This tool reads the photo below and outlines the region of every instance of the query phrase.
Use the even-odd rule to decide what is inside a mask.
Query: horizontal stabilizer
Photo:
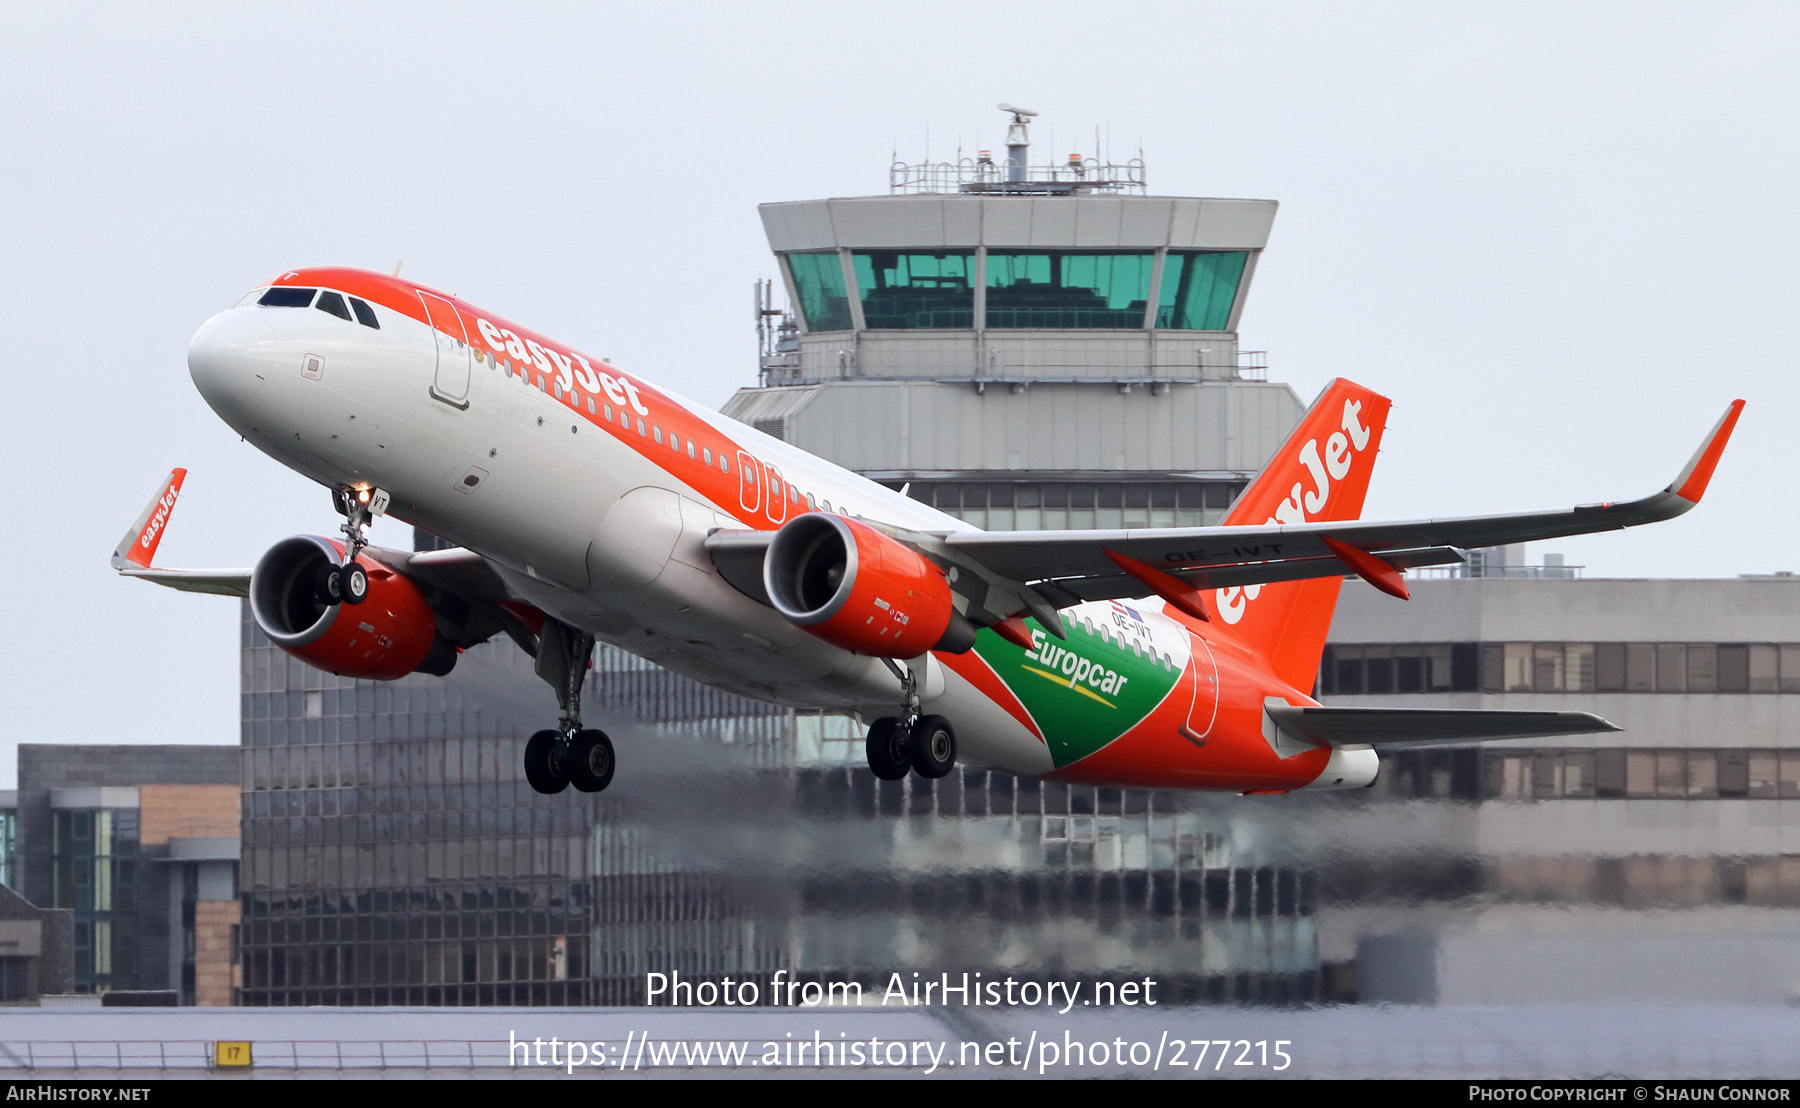
[[[1301,707],[1270,704],[1266,711],[1277,727],[1291,737],[1316,746],[1337,747],[1355,745],[1392,748],[1621,731],[1619,727],[1592,713],[1580,712],[1386,708],[1378,707]]]

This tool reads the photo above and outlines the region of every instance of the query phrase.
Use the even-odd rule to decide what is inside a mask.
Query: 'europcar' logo
[[[1027,660],[1039,662],[1040,666],[1024,665],[1025,670],[1054,681],[1111,707],[1117,706],[1100,693],[1117,695],[1131,679],[1103,665],[1081,657],[1071,650],[1049,642],[1044,632],[1032,628],[1033,649],[1024,655]]]
[[[1327,507],[1332,481],[1341,481],[1350,471],[1354,457],[1368,446],[1371,431],[1360,422],[1360,402],[1347,399],[1344,404],[1340,430],[1327,436],[1322,455],[1317,438],[1309,439],[1299,450],[1298,461],[1308,472],[1315,487],[1309,491],[1301,481],[1295,482],[1288,497],[1276,508],[1274,516],[1265,521],[1268,525],[1285,526],[1307,523],[1309,514],[1316,516]],[[1262,586],[1258,584],[1214,590],[1216,607],[1227,624],[1236,624],[1244,617],[1248,602],[1259,595]]]

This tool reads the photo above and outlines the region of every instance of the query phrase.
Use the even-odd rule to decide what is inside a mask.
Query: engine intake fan
[[[315,582],[321,569],[342,559],[342,544],[320,536],[297,536],[279,541],[261,557],[251,575],[249,598],[253,619],[276,646],[311,665],[340,676],[388,681],[416,672],[444,675],[456,664],[456,648],[436,634],[436,620],[428,600],[412,581],[363,555],[357,558],[369,579],[369,594],[359,605],[329,604],[318,598]]]

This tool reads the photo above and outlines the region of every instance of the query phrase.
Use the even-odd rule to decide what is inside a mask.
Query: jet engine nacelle
[[[809,513],[792,519],[779,530],[767,550],[763,566],[765,590],[775,608],[791,622],[826,642],[861,655],[911,659],[934,649],[965,652],[974,642],[974,627],[953,607],[951,589],[943,572],[915,550],[859,522],[831,514]]]
[[[319,536],[296,536],[278,542],[263,555],[252,572],[249,594],[252,615],[266,636],[284,651],[316,667],[341,676],[390,681],[418,671],[439,675],[448,673],[457,658],[454,647],[437,637],[435,616],[427,599],[412,581],[363,555],[357,558],[368,577],[369,590],[361,604],[326,604],[317,599],[315,582],[323,566],[342,562],[342,544]]]

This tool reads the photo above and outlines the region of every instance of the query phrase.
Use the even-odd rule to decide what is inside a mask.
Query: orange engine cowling
[[[953,608],[951,589],[942,570],[913,549],[859,522],[831,514],[809,513],[792,519],[777,532],[764,558],[764,587],[774,607],[790,621],[819,638],[851,652],[878,657],[913,658],[933,649],[965,652],[974,642],[974,627]]]
[[[414,582],[363,555],[357,560],[368,576],[369,590],[362,604],[322,604],[316,596],[314,582],[323,565],[342,561],[342,544],[317,536],[298,536],[279,541],[262,556],[252,573],[249,595],[252,615],[273,644],[313,666],[341,676],[389,681],[419,671],[440,675],[448,673],[456,658],[455,648],[436,635],[434,612]]]

